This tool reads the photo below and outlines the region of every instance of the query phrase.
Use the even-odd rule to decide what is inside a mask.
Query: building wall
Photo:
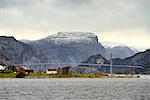
[[[0,65],[0,70],[4,70],[6,68],[4,66]]]
[[[57,71],[46,71],[47,74],[57,74]]]

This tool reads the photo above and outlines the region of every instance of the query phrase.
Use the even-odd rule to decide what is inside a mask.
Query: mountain
[[[149,71],[150,74],[150,50],[149,49],[143,52],[140,52],[130,57],[128,57],[124,59],[113,59],[113,64],[117,64],[122,65],[120,64],[127,65],[139,65],[144,67],[144,71],[147,72],[145,71]]]
[[[54,63],[79,63],[83,61],[92,55],[94,55],[99,54],[104,55],[105,50],[103,46],[98,42],[98,37],[92,33],[84,32],[60,32],[55,34],[54,34],[47,37],[43,39],[34,41],[22,40],[23,42],[16,40],[14,37],[0,36],[0,54],[4,55],[14,63],[20,64],[24,62],[25,63],[34,63],[38,62],[47,63],[47,62]]]
[[[135,54],[135,52],[130,48],[126,46],[118,46],[111,48],[107,48],[106,51],[107,58],[109,58],[110,53],[112,50],[112,57],[115,58],[119,58],[123,59],[127,57],[129,57]]]
[[[55,63],[79,63],[83,61],[92,55],[94,55],[99,54],[104,55],[105,50],[103,46],[98,42],[98,37],[92,33],[84,32],[58,32],[58,33],[51,35],[43,39],[31,42],[31,43],[28,44],[31,45],[36,48],[41,50],[44,54],[48,60],[48,62]]]
[[[82,63],[86,63],[95,64],[101,64],[99,63],[104,64],[102,63],[106,64],[109,64],[109,61],[102,56],[103,55],[97,54],[99,55],[93,55],[91,56]]]
[[[143,66],[143,70],[140,70],[140,73],[150,74],[150,49],[147,50],[143,52],[136,53],[136,54],[130,57],[128,57],[124,59],[117,58],[113,59],[113,65],[124,65],[139,66]],[[103,62],[105,64],[109,64],[109,61],[102,56],[100,55],[92,55],[92,56],[88,58],[88,59],[83,62],[83,63],[98,64],[99,62]],[[120,70],[122,69],[116,68],[118,69],[114,69],[114,71]]]
[[[2,54],[0,54],[0,65],[10,65],[11,61],[5,56]]]
[[[24,62],[28,62],[41,61],[45,59],[44,57],[43,59],[42,53],[37,52],[37,50],[33,48],[33,47],[29,45],[24,43],[17,40],[13,37],[0,36],[0,54],[11,60],[12,63],[20,64]]]
[[[123,59],[127,57],[129,57],[139,52],[136,48],[130,47],[129,47],[124,44],[114,42],[110,42],[106,41],[108,42],[102,42],[102,44],[105,48],[106,52],[105,53],[105,58],[109,59],[110,57],[110,53],[112,50],[113,58],[119,58]]]
[[[93,74],[100,71],[101,72],[102,72],[101,69],[101,67],[93,68],[87,66],[93,66],[91,65],[85,65],[81,64],[81,65],[76,66],[78,67],[73,68],[73,72],[83,74]],[[101,54],[96,54],[98,55],[93,55],[88,58],[84,61],[81,63],[92,64],[109,64],[109,60],[108,62]]]

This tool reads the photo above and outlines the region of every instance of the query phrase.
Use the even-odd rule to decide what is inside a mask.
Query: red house
[[[18,72],[25,72],[26,69],[22,67],[21,66],[18,70]]]

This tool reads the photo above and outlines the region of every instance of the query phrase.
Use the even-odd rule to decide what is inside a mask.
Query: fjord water
[[[150,78],[132,78],[122,79],[116,78],[112,79],[106,78],[95,78],[91,79],[87,78],[83,79],[84,78],[61,78],[63,79],[57,78],[58,79],[51,78],[53,79],[0,79],[0,100],[150,100]]]

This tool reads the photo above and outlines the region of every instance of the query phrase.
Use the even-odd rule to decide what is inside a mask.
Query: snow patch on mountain
[[[97,36],[92,33],[86,32],[58,32],[58,33],[51,35],[46,38],[47,41],[55,42],[57,44],[61,43],[59,42],[67,44],[70,43],[68,44],[73,43],[81,43],[85,42],[83,43],[88,42],[98,42],[98,40]]]

